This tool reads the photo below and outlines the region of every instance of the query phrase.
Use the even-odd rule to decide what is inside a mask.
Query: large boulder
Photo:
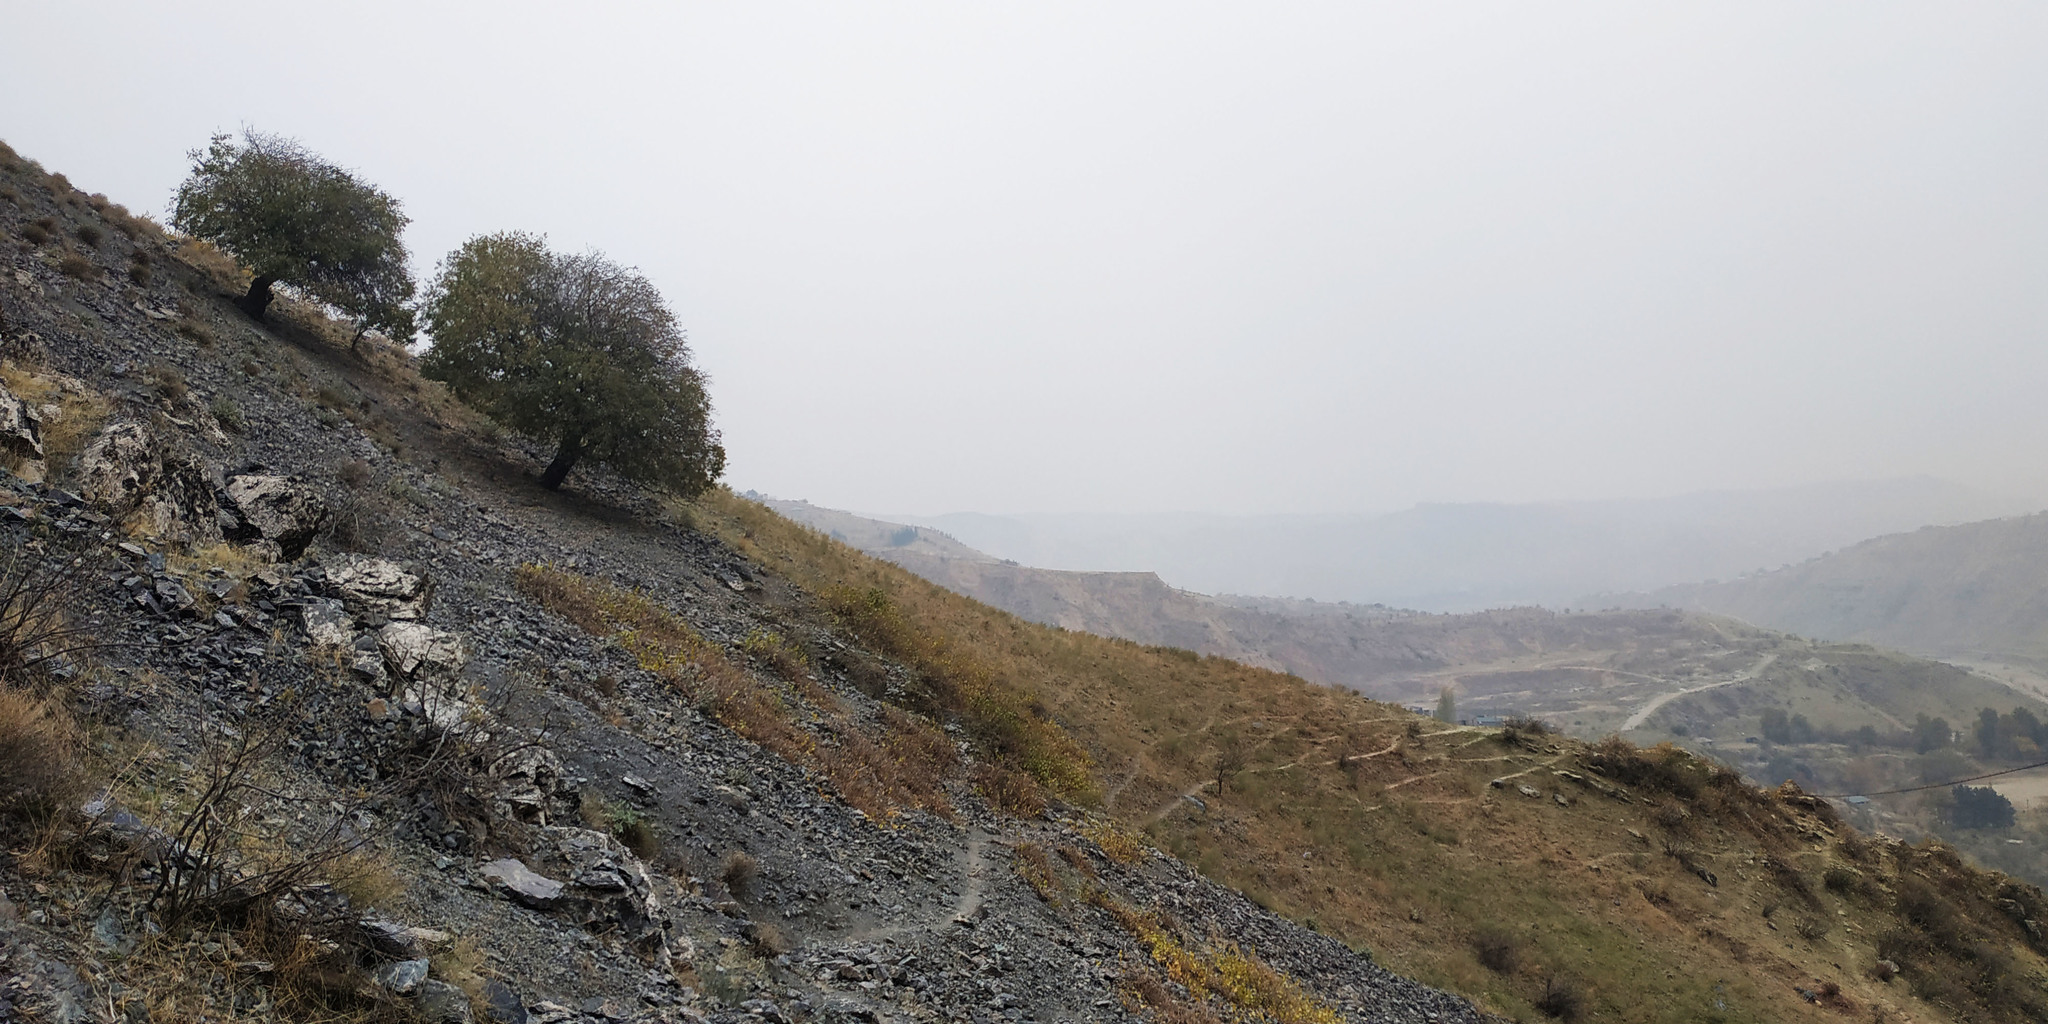
[[[223,490],[232,511],[222,517],[223,531],[229,539],[245,542],[268,541],[276,544],[285,559],[297,559],[327,522],[327,509],[320,495],[296,477],[249,473],[229,477]]]
[[[458,675],[470,656],[464,636],[413,622],[391,622],[375,634],[379,651],[394,680],[390,691],[406,705],[424,715],[436,728],[458,732],[476,724],[481,710]]]
[[[0,386],[0,455],[19,466],[17,475],[39,480],[42,474],[42,463],[45,455],[41,439],[41,427],[36,410],[3,386]]]
[[[147,534],[201,544],[221,541],[218,504],[204,464],[193,453],[159,436],[140,423],[120,420],[102,429],[79,456],[78,484],[83,498],[106,513],[126,518],[131,526]]]
[[[459,672],[468,660],[467,644],[461,634],[441,630],[415,622],[391,622],[377,632],[378,644],[387,664],[395,674],[408,680],[451,676]]]
[[[611,835],[583,828],[555,826],[539,828],[533,835],[534,860],[551,872],[557,872],[568,881],[557,909],[592,931],[615,935],[633,947],[646,952],[666,951],[668,923],[652,877],[641,860]]]
[[[355,641],[355,631],[341,601],[333,599],[311,599],[298,606],[297,611],[302,625],[310,641],[316,645],[338,647],[348,647]]]
[[[322,591],[342,601],[352,615],[361,620],[415,621],[424,618],[431,595],[431,588],[427,580],[386,559],[352,554],[334,559],[323,567],[316,580]]]
[[[538,910],[552,909],[560,902],[564,889],[563,883],[534,872],[517,859],[504,858],[483,865],[480,872],[484,880],[515,901]]]
[[[551,816],[573,810],[578,789],[576,781],[568,776],[560,759],[546,747],[537,745],[522,745],[491,764],[487,770],[497,784],[492,797],[492,811],[497,818],[541,825],[548,824]]]
[[[89,502],[110,512],[126,512],[146,495],[161,471],[161,451],[147,428],[137,422],[123,421],[107,425],[88,445],[80,456],[78,479],[80,493]]]

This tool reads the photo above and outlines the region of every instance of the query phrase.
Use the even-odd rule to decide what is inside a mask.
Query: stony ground
[[[284,901],[294,909],[337,900],[373,1005],[442,1020],[864,1020],[1083,1021],[1147,1017],[1128,980],[1160,965],[1106,906],[1138,908],[1196,945],[1249,950],[1348,1020],[1480,1020],[1466,1002],[1395,977],[1338,943],[1275,917],[1158,853],[1107,855],[1081,810],[1057,808],[1029,821],[994,812],[964,782],[950,784],[956,815],[866,816],[838,798],[824,779],[744,740],[681,700],[623,649],[543,610],[513,587],[520,564],[549,564],[648,594],[746,664],[736,644],[758,628],[798,634],[815,650],[850,643],[773,571],[689,528],[659,502],[593,470],[556,495],[534,485],[534,453],[422,398],[393,349],[353,353],[308,318],[255,326],[224,297],[231,284],[147,229],[131,238],[88,198],[17,172],[0,207],[0,345],[40,395],[16,395],[14,436],[51,447],[0,481],[0,529],[23,567],[66,572],[62,597],[104,644],[45,666],[94,731],[107,772],[74,864],[50,866],[19,850],[0,859],[0,1019],[146,1021],[166,976],[144,952],[177,945],[179,986],[199,986],[217,1018],[276,1016],[271,963],[226,933],[158,934],[142,903],[180,855],[173,842],[184,793],[241,736],[276,737],[266,788],[238,820],[288,853],[340,836],[367,838],[389,883],[372,897],[310,885]],[[590,807],[646,826],[645,859],[593,824]],[[845,673],[823,668],[815,680],[864,715],[876,705]],[[1028,852],[1066,848],[1053,873],[1027,878]],[[60,424],[92,414],[93,431],[59,452]],[[55,240],[31,245],[25,227],[47,217]],[[754,875],[727,870],[736,853],[752,858]]]

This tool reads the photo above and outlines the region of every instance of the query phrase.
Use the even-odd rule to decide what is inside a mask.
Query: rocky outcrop
[[[45,457],[37,411],[4,387],[0,385],[0,455],[17,464],[16,475],[33,481],[42,479],[42,464]]]
[[[204,463],[189,451],[162,438],[135,421],[118,421],[101,430],[79,456],[78,481],[82,497],[105,513],[128,518],[133,528],[146,535],[198,544],[220,542],[219,507]]]
[[[649,953],[665,947],[667,923],[651,876],[640,859],[610,835],[584,828],[555,826],[538,829],[532,844],[537,862],[550,869],[558,869],[568,883],[558,908],[589,930],[617,936],[630,947]]]
[[[579,786],[566,773],[560,758],[547,748],[540,746],[522,746],[489,766],[489,775],[498,782],[492,797],[492,811],[500,818],[545,826],[564,804],[572,807]]]
[[[426,579],[389,560],[352,554],[338,557],[322,567],[315,581],[323,592],[342,601],[351,615],[373,627],[383,621],[416,621],[425,617],[432,590]]]
[[[408,679],[430,679],[449,676],[459,672],[468,660],[467,644],[460,635],[414,622],[392,622],[377,632],[377,642],[387,665],[399,676]]]
[[[353,623],[341,601],[331,599],[311,599],[297,607],[298,618],[309,639],[314,645],[340,647],[349,646],[355,638]]]
[[[564,887],[562,883],[534,872],[515,858],[504,858],[484,864],[480,869],[481,878],[515,901],[537,910],[550,910],[560,902]]]
[[[319,494],[296,477],[252,473],[236,475],[228,479],[223,491],[230,507],[221,513],[222,531],[228,539],[244,542],[267,542],[275,545],[283,559],[297,559],[328,521],[327,507]]]

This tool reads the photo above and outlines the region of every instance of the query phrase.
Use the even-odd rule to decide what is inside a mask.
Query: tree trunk
[[[543,487],[550,490],[558,490],[571,469],[584,453],[583,440],[580,434],[571,434],[564,437],[556,455],[543,474],[540,482]]]
[[[240,301],[241,307],[253,318],[259,321],[263,320],[267,307],[274,297],[271,288],[277,279],[275,277],[258,275],[252,282],[247,293]]]

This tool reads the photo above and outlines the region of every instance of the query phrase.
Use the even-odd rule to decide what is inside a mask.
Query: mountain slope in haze
[[[1635,607],[1667,606],[1716,612],[1771,628],[1827,639],[1862,641],[1936,657],[1997,662],[2048,671],[2048,513],[1919,530],[1875,538],[1787,568],[1729,581],[1678,585],[1640,594],[1603,596],[1589,600]]]
[[[42,674],[18,661],[0,684],[0,751],[40,737],[39,756],[0,760],[0,1017],[71,1024],[185,1020],[600,1024],[759,1024],[764,1021],[1063,1021],[1480,1024],[1480,1007],[1516,1015],[1644,1022],[2028,1021],[2048,1016],[2048,893],[1972,866],[1946,847],[1863,836],[1796,789],[1760,789],[1680,751],[1438,724],[1356,694],[1222,659],[1034,625],[940,587],[722,490],[678,502],[592,469],[556,493],[534,482],[550,453],[497,431],[419,377],[410,355],[286,299],[259,325],[234,305],[249,279],[217,251],[171,238],[0,147],[0,383],[37,412],[13,421],[0,583],[37,579],[76,616],[11,618],[95,631],[107,642]]]
[[[1221,516],[1209,515],[954,515],[879,517],[935,528],[996,557],[1050,569],[1155,571],[1174,586],[1211,593],[1280,595],[1451,612],[1531,604],[1565,606],[1587,593],[1647,589],[1708,578],[1726,578],[1803,559],[1879,534],[2022,511],[2018,503],[1925,477],[1900,480],[1821,484],[1771,490],[1705,493],[1658,499],[1512,504],[1492,503],[1430,504],[1384,515]]]
[[[1150,573],[1046,570],[996,560],[930,528],[911,528],[799,502],[768,501],[778,512],[867,550],[942,586],[1035,622],[1238,660],[1413,706],[1432,706],[1443,689],[1450,689],[1467,716],[1535,714],[1587,738],[1619,732],[1644,740],[1672,738],[1671,728],[1698,724],[1700,738],[1717,735],[1676,704],[1654,719],[1657,708],[1694,688],[1741,686],[1746,717],[1772,705],[1852,729],[1865,724],[1890,730],[1923,714],[1963,722],[1987,705],[2004,709],[2033,700],[1990,678],[1902,655],[1814,642],[1729,620],[1662,609],[1563,613],[1535,607],[1445,615],[1292,599],[1212,596],[1171,588]],[[1869,681],[1858,688],[1805,686],[1808,675],[1831,667]]]
[[[1871,842],[1826,820],[1777,831],[1786,807],[1827,808],[1789,788],[1758,797],[1732,773],[1668,747],[1639,752],[1621,740],[1597,745],[1523,729],[1495,731],[1433,724],[1341,691],[1183,651],[1034,626],[891,566],[864,563],[822,531],[802,530],[755,504],[720,505],[721,535],[747,538],[769,566],[847,595],[859,608],[884,602],[936,632],[912,645],[1022,677],[1093,752],[1102,773],[1104,807],[1173,853],[1316,928],[1370,946],[1377,958],[1528,1021],[1560,1012],[1625,1021],[1835,1021],[1847,1019],[1943,1019],[2048,1012],[2030,986],[1994,959],[1962,968],[1922,958],[1910,982],[1880,982],[1877,959],[1948,944],[1933,931],[1866,917],[1867,909],[1923,899],[1922,876],[1893,874],[1894,852],[1915,864],[1954,856],[1944,847]],[[1755,651],[1731,649],[1744,631],[1768,646],[1786,639],[1761,631],[1664,610],[1585,618],[1578,626],[1636,637],[1619,666],[1668,663],[1672,646],[1686,645],[1703,669],[1758,670]],[[1441,630],[1438,643],[1514,655],[1525,640],[1488,627],[1487,616],[1412,616]],[[1085,883],[1047,883],[1050,899],[1085,899]],[[1539,609],[1502,617],[1521,626],[1562,617]],[[1812,645],[1792,641],[1781,660],[1802,661]],[[1659,635],[1640,627],[1661,620],[1677,631]],[[1057,574],[1076,584],[1097,574]],[[1931,700],[1941,687],[1911,688]]]

